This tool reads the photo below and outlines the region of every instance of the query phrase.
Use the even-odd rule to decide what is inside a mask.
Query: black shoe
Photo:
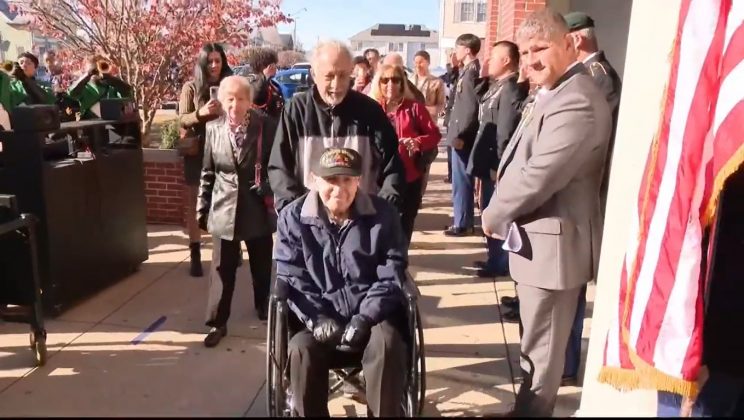
[[[443,232],[445,236],[454,237],[462,237],[470,235],[473,233],[473,228],[464,228],[451,226],[447,228]]]
[[[217,346],[223,337],[227,335],[227,329],[225,325],[221,327],[213,327],[207,335],[204,340],[204,345],[209,348]]]
[[[562,377],[561,382],[561,386],[566,386],[577,387],[578,385],[578,380],[577,376],[569,376],[567,377]]]
[[[257,316],[260,321],[266,321],[268,318],[268,311],[265,305],[263,305],[256,308],[256,310]]]
[[[485,269],[487,263],[484,261],[474,261],[473,264],[474,267],[480,269]]]
[[[500,298],[500,301],[502,305],[506,306],[511,308],[518,307],[519,303],[519,301],[518,297],[513,297],[505,296]]]
[[[510,323],[519,323],[520,319],[519,311],[511,310],[510,310],[503,312],[501,316],[502,320],[502,321]]]
[[[200,242],[192,242],[190,245],[190,275],[193,277],[202,277],[203,273],[201,261],[200,248]]]
[[[450,183],[452,182],[450,177],[446,177],[444,180],[444,183],[448,184],[452,184]]]

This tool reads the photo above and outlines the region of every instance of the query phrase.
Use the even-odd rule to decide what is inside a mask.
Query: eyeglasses
[[[400,85],[402,81],[402,79],[398,77],[381,77],[380,80],[381,84],[386,85],[390,82]]]

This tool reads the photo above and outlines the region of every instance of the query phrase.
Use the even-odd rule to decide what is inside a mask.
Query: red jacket
[[[387,113],[395,129],[399,139],[406,138],[414,138],[418,142],[419,148],[422,152],[429,151],[437,147],[441,137],[441,132],[423,104],[405,98],[394,113]],[[399,143],[399,154],[404,164],[407,182],[413,182],[420,178],[423,174],[416,167],[414,156],[410,156],[408,150],[403,143]]]

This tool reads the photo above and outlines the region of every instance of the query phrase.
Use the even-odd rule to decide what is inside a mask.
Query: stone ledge
[[[177,149],[165,149],[147,148],[143,148],[143,158],[144,162],[172,163],[177,163],[182,161],[182,158],[179,154]]]

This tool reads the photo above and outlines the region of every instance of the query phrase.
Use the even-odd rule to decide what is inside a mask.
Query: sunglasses
[[[402,81],[402,79],[398,77],[381,77],[380,79],[380,83],[384,85],[386,85],[390,82],[400,85]]]

